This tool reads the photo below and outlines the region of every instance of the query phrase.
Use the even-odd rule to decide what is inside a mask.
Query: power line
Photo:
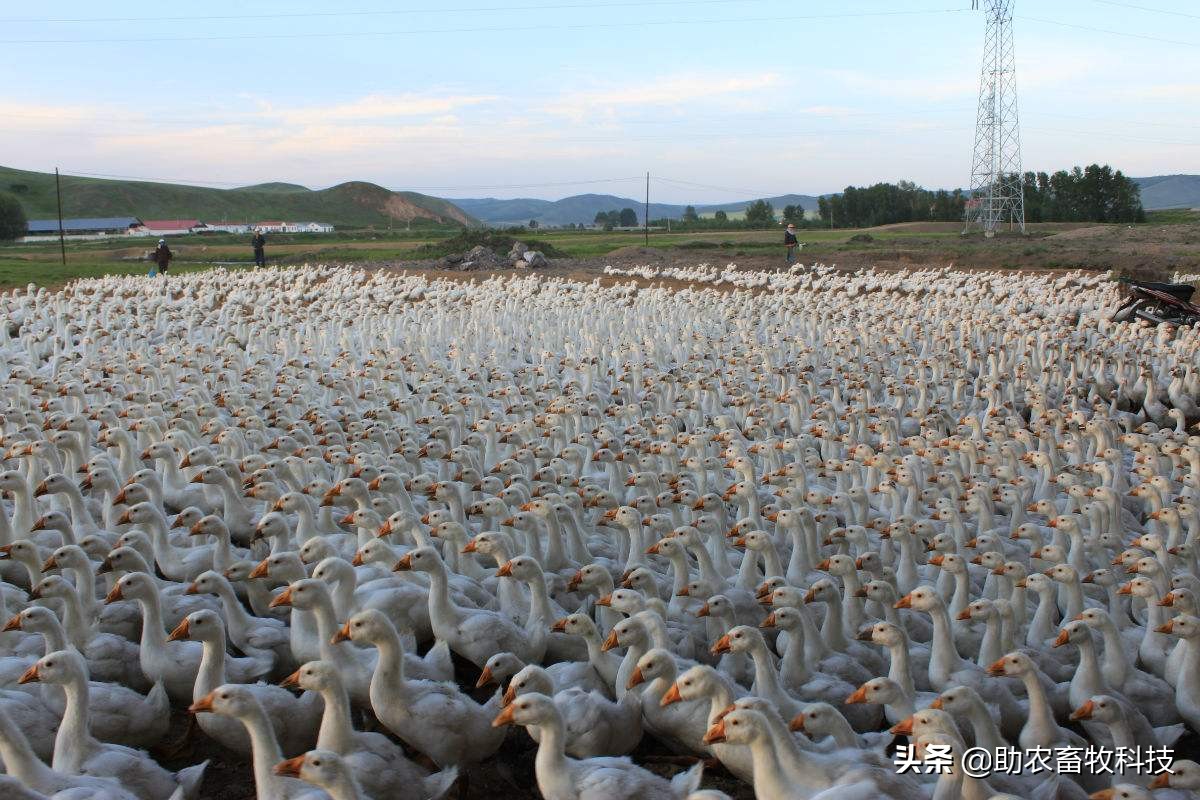
[[[406,15],[538,11],[584,9],[599,11],[610,8],[697,5],[721,5],[771,1],[767,0],[659,0],[655,2],[567,3],[540,5],[485,6],[457,8],[435,7],[423,8],[345,11],[207,15],[65,18],[0,18],[1,23],[69,24],[187,22],[265,20],[346,17],[393,16]]]
[[[1120,7],[1148,12],[1174,16],[1193,19],[1200,19],[1200,15],[1170,10],[1160,9],[1111,0],[1093,0],[1093,2],[1116,7]]]
[[[891,17],[962,13],[965,8],[900,11],[713,19],[681,19],[598,23],[594,22],[558,25],[494,26],[378,31],[372,31],[206,35],[169,37],[114,37],[58,39],[2,39],[0,44],[12,45],[27,44],[72,44],[161,43],[220,41],[357,38],[375,38],[397,36],[447,34],[614,29],[690,25],[810,21],[879,17]]]
[[[1102,33],[1116,36],[1196,48],[1200,47],[1200,43],[1172,39],[1100,28],[1028,16],[1016,15],[1016,18],[1025,21],[1030,21],[1049,25],[1086,31],[1096,33]]]

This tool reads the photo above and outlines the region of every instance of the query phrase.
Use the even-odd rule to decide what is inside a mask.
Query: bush
[[[10,241],[24,236],[27,230],[27,220],[23,208],[15,196],[5,193],[0,193],[0,241]]]

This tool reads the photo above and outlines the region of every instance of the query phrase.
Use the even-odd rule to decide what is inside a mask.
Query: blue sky
[[[0,5],[0,74],[11,76],[0,93],[0,164],[22,168],[236,185],[279,179],[320,187],[355,178],[444,196],[559,197],[589,191],[639,196],[645,171],[677,182],[655,181],[654,199],[666,202],[709,202],[786,193],[821,193],[878,180],[910,179],[931,187],[962,186],[969,172],[985,17],[965,0],[849,0],[821,3],[792,0],[659,0],[645,3],[573,0],[472,0],[215,2],[61,2]],[[1200,7],[1192,0],[1016,0],[1017,56],[1025,167],[1049,170],[1100,161],[1137,175],[1200,171]]]

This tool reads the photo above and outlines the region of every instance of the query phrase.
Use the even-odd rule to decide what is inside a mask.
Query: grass
[[[1200,221],[1200,212],[1192,209],[1167,209],[1147,212],[1147,223],[1159,225],[1182,224],[1194,224]]]
[[[804,261],[843,264],[949,263],[988,268],[1120,268],[1127,265],[1095,240],[1045,238],[1072,226],[1036,225],[1028,236],[1003,234],[990,243],[978,235],[962,237],[956,224],[941,226],[879,228],[866,230],[800,230]],[[269,236],[267,254],[272,264],[392,262],[431,260],[484,242],[506,253],[512,241],[508,233],[467,232],[448,228],[415,228],[410,231],[341,231],[332,235]],[[153,247],[150,239],[112,240],[68,243],[68,265],[60,265],[58,242],[0,245],[0,288],[35,284],[56,286],[74,278],[113,274],[145,274],[149,266],[138,259]],[[782,254],[782,233],[779,229],[651,232],[649,247],[690,252],[697,262],[730,257]],[[549,230],[520,233],[517,237],[530,247],[548,254],[599,260],[618,248],[645,245],[642,232]],[[172,271],[183,272],[223,265],[232,268],[251,266],[253,256],[246,237],[221,235],[172,237],[169,242],[177,257]],[[1150,224],[1134,228],[1157,237],[1166,220],[1184,220],[1187,212],[1153,212]],[[1191,247],[1175,249],[1173,267],[1200,272],[1200,256]],[[871,241],[851,239],[867,232]],[[1113,226],[1123,236],[1128,226]]]

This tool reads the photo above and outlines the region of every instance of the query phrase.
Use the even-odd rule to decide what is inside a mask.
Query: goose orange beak
[[[970,620],[972,615],[969,608],[965,608],[957,614],[955,618],[961,621]]]
[[[272,770],[275,775],[299,778],[306,756],[303,755],[282,761],[275,765]]]
[[[491,669],[485,666],[481,674],[476,683],[475,688],[481,688],[490,684],[496,682]]]
[[[28,668],[19,678],[18,683],[21,685],[33,682],[39,682],[40,680],[37,664],[35,663]]]
[[[285,688],[300,688],[300,670],[298,669],[283,679],[279,685]]]
[[[760,623],[759,627],[768,629],[776,627],[776,616],[774,612],[772,612]]]
[[[1171,773],[1167,772],[1163,772],[1154,777],[1152,781],[1148,784],[1148,788],[1151,790],[1170,787],[1170,779]]]
[[[58,568],[58,564],[57,560],[54,556],[50,556],[45,562],[42,567],[42,571],[45,572]]]
[[[284,606],[291,606],[292,600],[292,591],[290,586],[285,588],[282,592],[271,600],[269,604],[269,608],[274,608]]]
[[[1088,720],[1092,719],[1094,711],[1094,701],[1088,700],[1070,714],[1071,721]]]
[[[620,647],[617,636],[615,631],[611,631],[605,640],[602,645],[602,651],[608,651]]]
[[[503,709],[495,718],[492,722],[492,727],[499,727],[514,724],[514,717],[515,707],[511,705],[507,705]]]
[[[128,524],[132,523],[130,511],[126,510],[118,519],[117,523],[121,525]]]
[[[635,668],[633,674],[631,675],[627,684],[627,689],[631,689],[645,682],[645,678],[640,668]]]
[[[349,525],[354,523],[354,513],[347,513],[344,517],[340,519],[340,523],[344,525]]]
[[[913,734],[914,717],[910,716],[893,727],[892,727],[889,732],[895,735],[902,735],[911,737]]]
[[[1121,585],[1118,590],[1118,595],[1132,595],[1132,585],[1131,581]]]
[[[703,737],[703,744],[712,744],[726,742],[727,740],[724,719],[711,726]]]
[[[599,606],[611,607],[611,603],[612,597],[611,593],[602,596],[596,601],[596,605]]]
[[[677,702],[681,702],[683,698],[681,696],[678,683],[673,683],[667,692],[660,701],[660,706],[665,707]]]
[[[351,561],[352,566],[359,567],[364,565],[365,563],[362,552],[361,550],[357,550],[355,554]]]
[[[1064,629],[1061,629],[1053,643],[1053,647],[1057,648],[1065,645],[1070,642],[1070,637],[1068,631]]]
[[[352,639],[351,635],[349,622],[347,621],[337,630],[331,640],[331,644],[337,644],[341,642],[349,641]]]
[[[713,655],[717,655],[730,652],[732,651],[731,639],[727,633],[719,638],[717,642],[712,646],[711,651]]]
[[[1174,621],[1172,620],[1154,629],[1158,633],[1169,634],[1173,633]]]
[[[393,529],[390,519],[388,519],[376,530],[376,537],[379,538],[386,537],[392,533]]]
[[[120,584],[118,582],[106,596],[105,601],[105,605],[123,600],[124,598]]]
[[[696,617],[708,617],[710,614],[710,605],[706,601],[696,613]]]
[[[1021,588],[1023,589],[1027,587],[1027,582],[1025,578],[1022,578],[1014,583],[1015,588]]]
[[[1174,592],[1168,592],[1160,601],[1159,599],[1158,605],[1164,607],[1173,607],[1175,600],[1175,596]]]
[[[512,561],[510,560],[501,565],[496,574],[498,577],[511,577],[513,573]]]
[[[929,563],[935,566],[942,566],[944,562],[944,555],[940,553],[929,559]]]
[[[407,553],[400,558],[398,562],[394,565],[393,570],[394,572],[403,571],[411,571],[412,567],[412,562],[411,553]]]
[[[214,690],[189,706],[188,709],[189,713],[194,714],[204,712],[212,712],[216,691]]]
[[[808,604],[816,601],[817,599],[816,591],[813,589],[809,589],[806,593],[804,597],[804,603]]]
[[[867,702],[867,696],[865,684],[859,687],[846,698],[845,703],[848,704],[861,704]]]
[[[912,596],[910,592],[894,603],[894,608],[899,609],[912,609]]]
[[[185,618],[175,628],[169,635],[167,639],[168,642],[190,639],[190,625],[189,620]]]
[[[475,540],[471,538],[466,544],[460,551],[463,554],[473,553],[477,552],[477,548]]]
[[[1116,796],[1116,790],[1111,787],[1095,792],[1089,795],[1089,800],[1113,800]]]
[[[248,577],[252,579],[259,579],[269,576],[269,563],[267,559],[264,559],[251,571]]]
[[[988,675],[995,677],[1003,677],[1005,674],[1003,659],[999,659],[989,666],[987,669]]]
[[[557,620],[551,625],[551,631],[554,632],[565,633],[568,622],[568,619],[564,617]]]
[[[939,696],[933,700],[929,707],[933,709],[941,710],[944,706],[944,704],[941,697]]]
[[[790,732],[805,732],[805,715],[802,711],[792,719],[788,726]]]
[[[511,682],[505,690],[502,697],[502,706],[506,707],[511,705],[517,696],[515,684]]]
[[[20,630],[22,629],[21,619],[19,613],[7,621],[1,632],[6,632]]]

